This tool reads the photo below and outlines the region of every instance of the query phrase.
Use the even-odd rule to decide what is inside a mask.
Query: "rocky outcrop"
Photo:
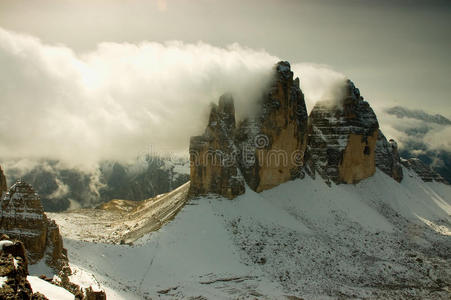
[[[0,299],[23,299],[44,300],[48,298],[38,293],[33,293],[31,286],[27,279],[28,269],[27,259],[25,255],[25,249],[22,243],[18,241],[1,240],[0,243]]]
[[[63,246],[62,238],[59,232],[59,229],[55,222],[47,218],[44,212],[38,195],[31,186],[22,180],[18,180],[9,190],[4,196],[1,203],[1,214],[0,227],[2,232],[13,238],[17,239],[23,242],[28,251],[28,259],[32,265],[45,257],[46,263],[58,271],[65,265],[67,265],[67,254]]]
[[[7,192],[7,185],[6,178],[0,165],[0,197],[5,193]]]
[[[235,112],[233,98],[229,95],[223,95],[219,100],[219,105],[212,106],[207,128],[202,136],[191,137],[190,142],[191,178],[190,195],[200,195],[210,193],[215,193],[230,198],[232,198],[245,192],[245,184],[237,163],[238,150],[233,141],[233,137],[235,129]]]
[[[267,89],[258,103],[260,109],[254,117],[249,117],[240,123],[235,136],[235,141],[241,152],[239,163],[242,172],[249,187],[258,192],[271,188],[299,176],[304,160],[304,155],[306,144],[308,116],[304,96],[300,88],[299,78],[293,79],[293,73],[288,62],[278,62],[274,68],[273,77]]]
[[[397,181],[401,182],[403,178],[403,174],[397,143],[391,138],[388,142],[384,134],[379,130],[378,137],[376,145],[375,160],[376,166],[385,173]]]
[[[299,176],[303,162],[303,155],[306,147],[307,115],[304,96],[299,86],[299,78],[293,79],[293,73],[288,62],[279,62],[274,68],[271,82],[258,101],[259,110],[251,117],[246,118],[236,126],[233,100],[230,95],[225,95],[220,98],[219,105],[212,105],[209,122],[207,128],[202,136],[192,137],[190,141],[191,171],[191,180],[190,195],[200,195],[208,193],[215,193],[232,199],[245,191],[245,182],[256,192],[271,188]]]
[[[309,117],[308,152],[308,164],[311,169],[318,172],[324,178],[339,183],[355,183],[373,175],[375,171],[375,151],[379,125],[375,114],[368,103],[364,100],[359,91],[349,79],[344,86],[343,97],[338,100],[318,102],[314,107]]]
[[[445,184],[449,184],[442,176],[433,170],[427,165],[417,158],[412,158],[408,159],[401,159],[401,163],[408,169],[412,170],[413,171],[425,182],[434,182],[432,181],[440,182]]]

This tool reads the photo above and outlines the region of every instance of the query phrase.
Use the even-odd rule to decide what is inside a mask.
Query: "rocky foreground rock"
[[[43,300],[47,299],[44,295],[37,293],[33,293],[31,286],[27,279],[28,271],[28,264],[26,254],[25,256],[26,251],[23,244],[19,241],[2,240],[0,243],[0,278],[4,281],[0,286],[0,299],[24,299]]]
[[[300,87],[300,78],[293,78],[293,73],[288,62],[278,62],[273,69],[272,78],[257,103],[258,108],[254,115],[236,123],[233,96],[225,95],[220,98],[218,105],[212,105],[209,122],[203,135],[190,138],[191,179],[190,195],[194,196],[212,193],[218,194],[231,199],[245,192],[245,184],[255,191],[260,192],[296,178],[304,176],[304,169],[312,176],[317,173],[325,179],[338,183],[356,183],[374,174],[376,166],[398,181],[402,180],[402,170],[395,142],[388,142],[379,129],[377,117],[368,102],[364,100],[359,91],[350,80],[344,81],[340,90],[340,96],[317,103],[308,117],[303,93]]]
[[[28,251],[28,258],[31,264],[33,264],[44,258],[46,263],[57,271],[61,270],[68,263],[67,256],[67,252],[63,247],[63,242],[58,227],[54,221],[48,219],[44,211],[38,195],[31,186],[22,180],[18,180],[9,190],[4,196],[1,202],[1,213],[0,226],[1,232],[11,237],[22,241]]]

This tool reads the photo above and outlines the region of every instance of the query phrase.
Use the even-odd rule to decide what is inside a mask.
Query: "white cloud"
[[[0,152],[3,160],[15,158],[48,158],[57,159],[79,165],[89,165],[103,159],[128,160],[149,148],[175,152],[187,151],[189,137],[203,132],[208,114],[208,104],[217,100],[222,93],[229,92],[235,95],[238,117],[243,117],[248,111],[251,103],[268,80],[271,68],[279,59],[262,50],[257,51],[234,44],[222,49],[204,43],[188,44],[176,41],[163,43],[145,42],[138,44],[100,43],[95,51],[79,54],[64,45],[48,45],[33,37],[0,29],[0,106],[2,110],[0,121]],[[344,76],[324,66],[309,64],[294,64],[293,69],[296,74],[301,76],[301,86],[310,104],[322,95],[328,83]]]

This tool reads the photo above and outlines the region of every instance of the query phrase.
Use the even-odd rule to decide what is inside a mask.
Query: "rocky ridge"
[[[408,159],[402,159],[400,163],[408,169],[412,170],[425,182],[430,182],[434,181],[439,182],[446,184],[449,184],[442,176],[433,170],[419,159],[415,158],[412,158]]]

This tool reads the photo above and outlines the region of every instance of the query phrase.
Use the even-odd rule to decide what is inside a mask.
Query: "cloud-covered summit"
[[[174,152],[186,152],[189,136],[197,134],[201,131],[206,117],[209,103],[214,102],[225,92],[230,92],[235,96],[237,111],[242,116],[249,111],[253,99],[257,97],[266,83],[272,66],[280,59],[262,50],[254,50],[235,44],[222,48],[200,42],[191,44],[175,41],[160,43],[144,41],[138,44],[122,43],[100,43],[94,51],[78,53],[63,45],[49,45],[34,37],[0,29],[0,97],[2,112],[0,123],[0,152],[3,160],[12,158],[55,159],[81,165],[89,165],[102,160],[130,160],[150,148]],[[312,64],[293,64],[293,69],[300,73],[301,85],[306,94],[308,101],[312,102],[323,93],[327,85],[343,78],[344,76],[326,67]],[[323,86],[318,90],[318,83]]]

